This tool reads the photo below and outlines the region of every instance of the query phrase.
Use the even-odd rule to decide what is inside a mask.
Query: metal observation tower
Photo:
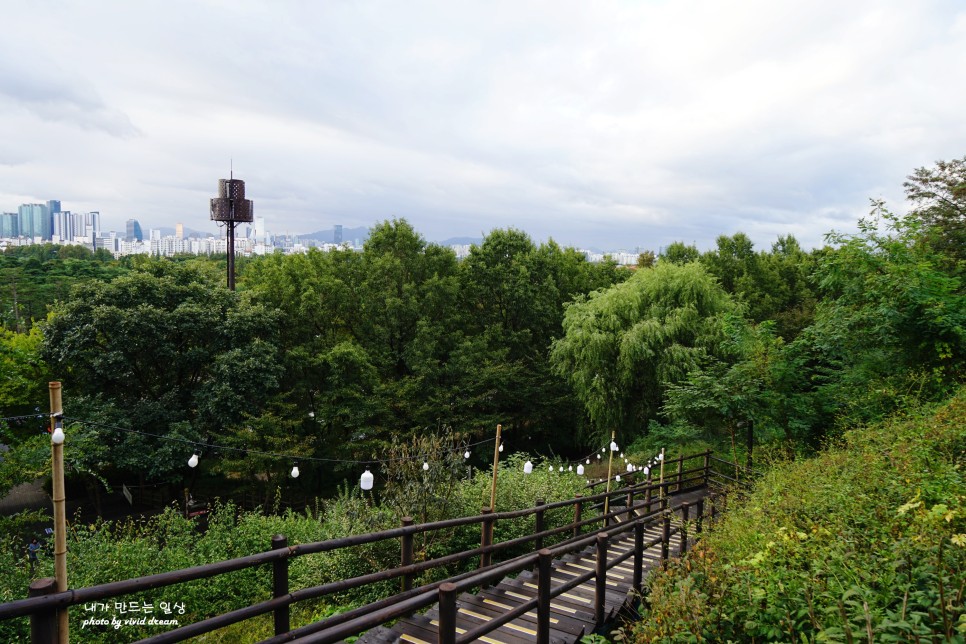
[[[230,290],[235,290],[235,269],[234,235],[236,226],[240,223],[249,223],[253,221],[253,202],[245,198],[245,181],[234,179],[232,174],[232,178],[219,180],[218,197],[210,199],[210,218],[219,225],[224,224],[227,228],[227,285]]]

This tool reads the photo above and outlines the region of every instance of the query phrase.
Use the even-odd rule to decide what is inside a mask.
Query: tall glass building
[[[18,208],[20,235],[32,238],[37,237],[47,240],[51,239],[51,221],[49,211],[47,205],[43,204],[23,204]]]

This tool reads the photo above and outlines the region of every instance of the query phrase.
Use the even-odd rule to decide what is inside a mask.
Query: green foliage
[[[925,230],[925,242],[946,258],[955,270],[962,272],[966,254],[966,158],[947,161],[938,161],[934,168],[917,168],[903,185],[908,199],[915,206],[911,214],[923,223]]]
[[[246,415],[259,413],[278,386],[280,373],[273,337],[276,314],[208,281],[207,271],[192,264],[153,261],[110,282],[88,282],[77,287],[68,301],[57,304],[44,326],[43,358],[63,377],[67,415],[157,434],[180,434],[188,440],[199,441],[207,432],[240,422]],[[107,467],[157,480],[166,478],[183,468],[183,449],[170,454],[171,442],[86,425],[81,431],[104,456],[71,450],[80,467],[105,473]]]
[[[0,416],[5,417],[33,413],[35,407],[47,401],[47,385],[50,373],[47,366],[41,357],[42,335],[37,327],[33,327],[23,334],[0,328]]]
[[[818,642],[871,641],[961,641],[966,634],[966,609],[962,598],[966,579],[966,449],[966,388],[949,402],[927,413],[915,413],[846,434],[843,446],[831,448],[815,459],[779,465],[762,478],[746,501],[734,501],[720,522],[684,560],[651,577],[647,609],[635,629],[638,642],[740,641],[814,641]]]
[[[93,253],[84,247],[45,244],[7,248],[0,256],[0,313],[0,327],[19,332],[26,332],[36,323],[45,320],[49,305],[67,297],[73,285],[92,280],[107,281],[125,272],[125,268],[107,252]]]
[[[788,358],[799,374],[801,390],[812,392],[817,417],[838,416],[843,424],[877,419],[908,403],[939,398],[954,383],[963,381],[966,352],[966,296],[961,278],[947,271],[942,259],[923,239],[923,227],[914,215],[899,217],[889,212],[880,202],[874,202],[872,217],[861,221],[858,234],[829,236],[840,247],[824,256],[818,274],[823,291],[828,294],[818,307],[815,322],[789,347]]]
[[[621,436],[633,437],[652,420],[658,419],[669,385],[680,382],[710,357],[725,356],[722,343],[725,316],[734,310],[733,302],[698,263],[679,265],[661,262],[652,270],[638,271],[629,280],[606,291],[595,292],[585,301],[573,304],[567,310],[564,321],[565,335],[554,343],[551,356],[556,372],[569,380],[577,397],[583,404],[599,436],[605,436],[615,427]]]

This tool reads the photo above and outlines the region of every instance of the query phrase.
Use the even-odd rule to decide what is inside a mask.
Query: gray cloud
[[[655,2],[342,3],[207,3],[182,0],[167,3],[21,4],[8,7],[11,22],[22,26],[0,49],[0,134],[20,163],[0,167],[0,209],[14,208],[20,201],[59,198],[72,209],[99,209],[113,227],[134,216],[150,227],[181,222],[205,230],[208,200],[231,160],[272,229],[293,232],[369,224],[387,217],[406,216],[429,239],[472,234],[512,224],[536,238],[606,248],[661,247],[679,238],[709,247],[718,234],[745,231],[762,247],[791,231],[807,246],[821,244],[825,231],[852,227],[871,197],[885,196],[901,209],[901,181],[914,167],[964,154],[966,88],[950,80],[966,63],[966,13],[953,0],[772,3],[764,0]]]

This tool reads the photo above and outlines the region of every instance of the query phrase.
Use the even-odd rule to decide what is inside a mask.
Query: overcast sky
[[[805,247],[817,246],[829,230],[852,230],[873,196],[886,198],[895,210],[904,210],[901,182],[914,168],[966,155],[966,5],[958,0],[738,0],[349,2],[47,1],[0,0],[4,25],[0,45],[0,211],[15,211],[20,203],[61,199],[64,210],[101,210],[105,228],[123,230],[126,218],[137,218],[145,229],[182,222],[191,229],[215,231],[207,207],[231,161],[270,231],[300,233],[405,217],[429,240],[484,234],[494,228],[516,226],[540,242],[550,237],[565,245],[655,250],[677,239],[711,248],[717,235],[743,231],[765,249],[781,234],[794,234]]]

